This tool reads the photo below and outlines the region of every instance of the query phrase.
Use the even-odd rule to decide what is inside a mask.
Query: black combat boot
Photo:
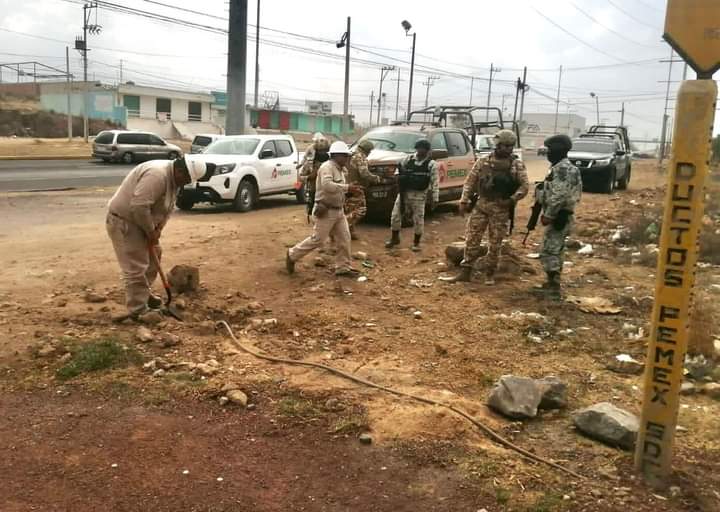
[[[385,247],[387,248],[391,248],[395,246],[400,244],[400,232],[398,231],[393,230],[391,233],[391,239],[386,241],[385,243]]]
[[[415,252],[420,252],[421,249],[420,244],[422,236],[423,235],[415,234],[414,237],[414,241],[411,250]]]

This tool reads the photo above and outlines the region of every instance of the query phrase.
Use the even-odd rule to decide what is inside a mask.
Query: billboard
[[[332,102],[318,101],[306,100],[306,108],[309,113],[318,114],[332,114]]]

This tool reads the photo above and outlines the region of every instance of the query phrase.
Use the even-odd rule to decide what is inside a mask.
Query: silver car
[[[217,140],[224,136],[217,134],[197,134],[194,138],[191,144],[191,153],[195,154],[204,152],[205,148]]]
[[[102,131],[96,136],[93,142],[93,157],[101,159],[106,162],[119,161],[129,164],[138,161],[156,159],[175,159],[183,155],[182,149],[175,145],[167,142],[157,135],[147,132],[119,130]]]

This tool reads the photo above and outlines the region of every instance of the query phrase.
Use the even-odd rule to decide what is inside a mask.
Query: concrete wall
[[[125,126],[126,120],[126,109],[116,105],[116,98],[114,92],[105,90],[94,90],[88,93],[88,117],[95,119],[110,120]],[[66,114],[68,113],[67,102],[67,93],[51,93],[41,92],[40,101],[43,110]],[[82,91],[76,91],[71,96],[71,114],[75,116],[82,116],[84,97]]]
[[[177,136],[176,132],[171,121],[164,122],[153,119],[134,118],[130,117],[127,122],[127,128],[130,130],[146,131],[154,133],[166,139],[176,138]]]
[[[0,83],[0,94],[6,94],[18,97],[32,99],[39,99],[40,93],[40,88],[38,83]]]

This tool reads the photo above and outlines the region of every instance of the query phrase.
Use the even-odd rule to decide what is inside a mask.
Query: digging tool
[[[153,263],[157,269],[167,296],[167,300],[165,301],[164,308],[161,309],[161,313],[172,317],[179,321],[183,321],[181,316],[171,307],[172,297],[172,291],[166,276],[162,268],[155,245],[149,245],[149,253],[152,265]]]

